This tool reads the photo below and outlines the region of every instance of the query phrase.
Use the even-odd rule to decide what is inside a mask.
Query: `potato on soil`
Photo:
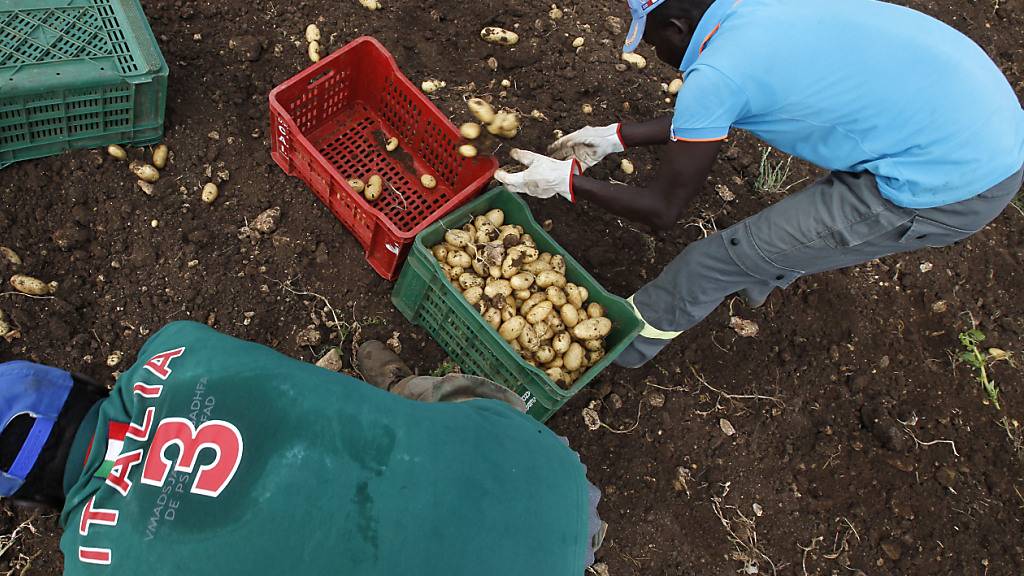
[[[54,293],[58,286],[56,282],[46,283],[36,278],[27,275],[15,274],[10,279],[10,284],[15,290],[24,294],[39,296],[49,295]]]
[[[307,55],[310,61],[314,63],[319,62],[320,58],[320,45],[318,41],[314,41],[309,43],[307,51]]]
[[[7,261],[11,264],[15,266],[19,266],[22,264],[22,260],[18,254],[13,250],[5,246],[0,246],[0,255]]]
[[[321,40],[321,33],[318,27],[314,24],[309,24],[305,30],[305,37],[306,41],[310,43],[315,41],[318,42]]]
[[[206,204],[213,204],[219,196],[219,190],[218,185],[212,182],[207,182],[204,186],[201,192],[201,200]]]
[[[459,146],[457,150],[460,155],[466,158],[473,158],[478,155],[478,151],[476,147],[470,144],[466,144]]]
[[[142,163],[134,160],[129,166],[130,171],[136,175],[141,180],[152,183],[157,181],[160,177],[158,170],[154,167],[148,164]]]
[[[381,194],[383,186],[383,182],[381,176],[375,174],[370,176],[368,179],[363,192],[364,197],[370,202],[377,200]]]
[[[164,144],[160,144],[153,149],[152,160],[152,165],[158,169],[163,169],[166,165],[169,153],[168,147]]]
[[[371,11],[375,11],[381,9],[382,5],[380,4],[379,0],[359,0],[359,4],[366,9]]]
[[[507,46],[515,45],[520,40],[517,33],[498,27],[489,26],[482,29],[480,33],[480,37],[487,42],[498,45]]]
[[[491,124],[495,119],[495,112],[492,106],[484,100],[479,98],[472,98],[467,101],[467,105],[471,113],[481,122],[485,124]]]
[[[118,160],[126,160],[128,156],[124,148],[115,144],[113,144],[108,146],[106,150],[109,155],[114,158]]]
[[[683,80],[680,78],[674,78],[668,85],[667,92],[671,95],[678,94],[683,85]]]
[[[445,87],[446,87],[446,82],[440,80],[434,79],[424,80],[421,84],[421,90],[426,94],[431,94]]]
[[[505,138],[512,138],[517,135],[519,128],[519,121],[516,112],[502,110],[496,113],[492,122],[487,123],[488,132],[494,135]]]
[[[646,59],[642,55],[634,53],[623,53],[620,58],[635,69],[642,69],[646,67],[647,63]]]

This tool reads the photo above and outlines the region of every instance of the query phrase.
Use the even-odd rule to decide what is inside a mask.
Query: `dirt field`
[[[1024,574],[1024,430],[1015,421],[1024,421],[1024,213],[1011,207],[986,230],[959,246],[889,258],[850,270],[803,279],[756,311],[733,300],[640,371],[611,368],[549,422],[581,452],[593,481],[605,490],[600,513],[612,526],[599,558],[612,576],[763,574],[906,574],[1007,575]],[[174,155],[152,198],[141,193],[123,165],[93,151],[15,164],[0,173],[0,239],[25,259],[18,271],[61,283],[55,300],[0,294],[0,308],[18,334],[0,345],[0,360],[26,357],[111,380],[107,356],[121,350],[128,364],[147,336],[171,319],[193,319],[312,361],[328,347],[301,346],[296,338],[323,306],[301,290],[322,294],[351,320],[368,324],[363,337],[398,337],[416,370],[430,373],[445,361],[445,353],[391,308],[389,284],[371,272],[357,243],[299,181],[285,176],[269,158],[267,95],[272,88],[308,64],[302,30],[316,21],[332,51],[361,34],[380,38],[415,83],[432,76],[447,82],[434,101],[457,122],[467,120],[463,93],[488,94],[526,114],[539,109],[547,120],[528,120],[515,145],[540,150],[552,140],[552,132],[669,112],[661,84],[675,77],[644,48],[651,65],[641,71],[617,71],[625,9],[617,0],[565,5],[563,19],[551,21],[546,2],[383,1],[384,10],[370,13],[353,1],[142,1],[170,68],[166,140]],[[670,233],[655,236],[588,205],[530,201],[537,218],[553,220],[553,235],[605,285],[625,297],[652,277],[689,242],[750,215],[783,195],[757,190],[762,151],[751,138],[735,134],[698,207]],[[990,54],[1024,95],[1024,1],[910,3],[967,33]],[[57,517],[0,505],[0,533],[9,534],[26,521],[0,559],[0,574],[60,574]],[[990,363],[988,373],[1001,387],[1001,411],[991,405],[969,366],[959,362],[959,334],[973,323],[988,336],[982,346],[1008,350],[1015,360]],[[283,210],[279,229],[257,243],[238,239],[238,229],[273,205]],[[644,151],[629,151],[638,173],[627,178],[611,159],[593,174],[643,183],[655,173],[655,157]],[[513,50],[480,42],[479,29],[491,24],[517,29],[523,39]],[[221,175],[221,198],[211,208],[198,199],[207,172]],[[729,325],[730,314],[758,323],[758,336],[742,339]],[[595,400],[605,427],[588,431],[580,411]],[[815,175],[795,162],[783,188]],[[715,194],[716,186],[736,194],[728,203]],[[587,40],[578,53],[570,45],[577,35]],[[504,164],[510,145],[497,150]],[[503,97],[500,80],[512,80]]]

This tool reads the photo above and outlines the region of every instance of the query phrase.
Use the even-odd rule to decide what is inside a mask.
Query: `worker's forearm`
[[[573,191],[576,198],[586,199],[617,215],[649,226],[656,229],[664,229],[673,225],[680,216],[680,212],[685,208],[696,194],[697,190],[683,187],[667,192],[676,195],[677,201],[673,207],[668,206],[664,199],[667,193],[656,188],[643,188],[627,185],[615,184],[579,175],[573,178]]]
[[[620,136],[625,147],[660,145],[667,144],[670,140],[672,117],[667,116],[644,122],[622,122],[620,129]]]

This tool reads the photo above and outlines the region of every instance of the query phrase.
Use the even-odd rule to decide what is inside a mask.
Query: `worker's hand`
[[[625,151],[619,133],[620,124],[613,124],[605,127],[586,127],[563,137],[554,142],[548,149],[548,153],[556,159],[563,160],[574,158],[580,162],[582,169],[586,170],[598,163],[609,154]]]
[[[495,178],[513,192],[539,198],[548,198],[558,195],[574,203],[574,196],[572,190],[572,178],[581,172],[579,164],[575,159],[563,160],[557,160],[535,153],[514,148],[511,152],[512,158],[526,166],[527,170],[516,173],[510,173],[504,170],[498,170],[495,174]]]

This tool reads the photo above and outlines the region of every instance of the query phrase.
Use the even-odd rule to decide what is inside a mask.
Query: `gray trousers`
[[[928,209],[912,209],[895,205],[881,196],[872,174],[836,172],[731,227],[688,246],[656,278],[633,295],[633,303],[646,325],[644,332],[615,360],[622,367],[639,367],[670,343],[673,333],[683,332],[707,317],[727,296],[742,291],[751,301],[763,301],[774,288],[784,288],[801,276],[856,265],[884,256],[929,247],[948,246],[971,235],[996,218],[1020,190],[1024,173],[1023,169],[978,196],[956,203]]]

